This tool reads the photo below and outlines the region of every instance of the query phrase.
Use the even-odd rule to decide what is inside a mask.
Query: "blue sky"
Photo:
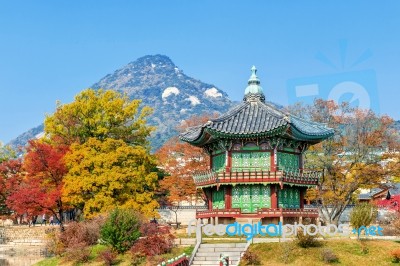
[[[75,94],[94,83],[107,74],[142,56],[150,54],[166,54],[188,75],[213,84],[228,93],[233,100],[241,100],[252,65],[256,65],[267,99],[285,105],[299,98],[293,97],[296,86],[319,86],[321,97],[327,97],[335,85],[350,82],[369,96],[372,108],[400,120],[399,106],[400,18],[400,5],[398,1],[390,1],[370,3],[366,1],[276,1],[161,1],[0,1],[0,140],[6,142],[43,121],[45,113],[53,113],[56,101],[71,102]],[[349,99],[353,98],[350,94],[342,96]]]

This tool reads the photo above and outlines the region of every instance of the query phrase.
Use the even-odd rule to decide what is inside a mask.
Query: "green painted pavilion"
[[[320,142],[332,136],[334,131],[322,124],[305,120],[279,109],[265,101],[265,96],[255,69],[253,65],[243,101],[225,114],[202,125],[190,128],[180,135],[180,139],[198,147],[202,147],[210,156],[210,169],[193,175],[196,186],[204,191],[207,199],[208,209],[196,212],[196,218],[208,219],[210,223],[229,223],[235,220],[250,219],[261,220],[263,224],[291,219],[315,218],[319,215],[316,209],[304,208],[304,198],[306,189],[317,185],[322,174],[322,171],[312,171],[304,169],[304,153],[309,146]]]

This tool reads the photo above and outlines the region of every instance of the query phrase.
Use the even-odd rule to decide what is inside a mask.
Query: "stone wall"
[[[188,225],[189,221],[195,219],[196,217],[196,209],[178,209],[177,214],[177,221],[181,223],[181,225]],[[159,212],[160,218],[159,219],[163,222],[175,222],[175,212],[169,209],[165,208],[166,209],[158,209],[158,214]]]
[[[55,226],[36,226],[32,227],[24,226],[12,226],[8,227],[0,227],[0,243],[10,245],[24,245],[37,246],[44,245],[46,241],[46,234],[52,230],[56,230],[59,228]]]

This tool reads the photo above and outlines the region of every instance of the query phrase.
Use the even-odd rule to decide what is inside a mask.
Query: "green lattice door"
[[[267,171],[270,170],[270,152],[258,152],[251,151],[247,152],[233,152],[232,155],[232,171],[253,170],[251,169],[259,170],[263,170]]]
[[[212,195],[212,205],[213,209],[225,209],[225,190],[221,188],[217,191],[218,190],[213,190]]]
[[[212,157],[212,166],[213,170],[217,172],[222,171],[225,169],[225,165],[226,159],[225,153],[221,153],[223,154],[216,155]]]
[[[232,208],[240,208],[243,213],[255,213],[258,209],[265,208],[271,208],[270,192],[270,188],[267,184],[267,186],[256,184],[258,185],[237,185],[232,188]]]
[[[278,206],[281,208],[300,208],[300,193],[299,188],[289,187],[284,187],[284,189],[282,190],[278,190]]]
[[[278,152],[278,165],[280,170],[298,170],[299,168],[299,155],[295,154],[288,153],[282,152]]]

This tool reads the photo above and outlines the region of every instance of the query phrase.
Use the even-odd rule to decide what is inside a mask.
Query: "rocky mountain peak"
[[[176,127],[184,120],[194,115],[201,115],[202,113],[225,112],[232,106],[232,102],[226,93],[213,84],[209,84],[185,75],[173,62],[168,56],[162,55],[148,55],[139,58],[136,60],[107,75],[98,82],[92,85],[91,88],[98,89],[110,89],[120,91],[125,93],[132,99],[142,99],[142,104],[152,107],[154,111],[148,122],[158,128],[150,139],[153,150],[158,149],[167,139],[177,135]],[[36,135],[38,130],[25,133],[12,142],[13,145],[24,145],[26,141],[34,132]]]
[[[152,144],[155,149],[159,147],[166,139],[171,137],[177,133],[175,129],[182,121],[195,114],[199,115],[206,112],[225,112],[233,105],[227,94],[215,86],[190,77],[186,75],[174,64],[170,58],[164,55],[149,55],[140,58],[117,70],[112,74],[107,75],[97,83],[91,87],[94,88],[112,89],[124,92],[133,99],[142,99],[143,104],[153,108],[154,112],[149,122],[158,128],[152,138]]]

